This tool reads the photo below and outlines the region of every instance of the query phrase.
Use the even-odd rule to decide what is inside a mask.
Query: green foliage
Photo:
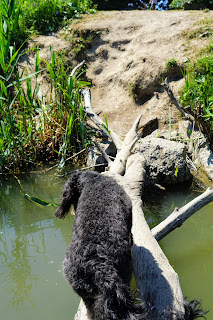
[[[66,0],[22,0],[21,13],[21,27],[26,28],[32,31],[41,33],[45,33],[55,31],[64,23],[68,20],[80,13],[91,13],[95,11],[95,8],[92,3],[92,0],[76,0],[72,1]]]
[[[202,117],[206,122],[206,126],[210,128],[209,135],[210,140],[213,133],[213,55],[207,55],[200,58],[196,61],[192,67],[188,69],[187,73],[184,75],[185,79],[185,88],[181,96],[181,102],[183,106],[190,106],[191,109],[196,116],[197,117]]]
[[[166,66],[167,69],[172,69],[177,67],[178,65],[177,61],[175,59],[171,59],[167,61]]]
[[[57,118],[57,122],[63,124],[64,134],[62,130],[63,137],[62,142],[60,146],[59,153],[61,156],[60,166],[63,167],[67,153],[67,152],[71,145],[76,152],[81,146],[85,146],[87,143],[87,134],[85,124],[85,115],[83,110],[83,106],[81,93],[80,88],[84,87],[89,85],[89,83],[78,79],[71,75],[67,75],[67,70],[64,68],[62,60],[56,59],[54,53],[52,53],[52,60],[50,65],[47,61],[46,64],[50,75],[51,81],[51,97],[54,97],[53,102],[54,110],[58,113]]]
[[[136,100],[137,96],[136,93],[137,87],[136,83],[131,83],[133,82],[129,83],[128,92],[129,92],[129,96]]]
[[[170,8],[175,9],[183,9],[184,7],[184,3],[185,5],[186,0],[172,0],[171,4],[169,6]]]
[[[93,0],[93,3],[96,4],[97,4],[99,10],[107,10],[120,9],[126,7],[129,1],[125,0]]]
[[[49,74],[51,88],[47,104],[42,94],[42,90],[38,84],[38,74],[45,70],[40,70],[39,51],[37,47],[35,69],[32,74],[19,73],[17,64],[21,54],[20,52],[21,46],[18,50],[12,45],[14,33],[18,25],[20,11],[20,6],[15,7],[15,1],[4,0],[0,3],[3,9],[0,12],[0,41],[1,45],[0,56],[0,171],[7,169],[15,169],[30,162],[44,161],[60,157],[60,164],[63,165],[67,155],[71,155],[86,146],[87,142],[87,134],[85,126],[84,115],[82,103],[81,91],[81,87],[89,84],[81,81],[73,75],[71,77],[69,68],[65,69],[63,65],[63,56],[55,58],[55,53],[51,52],[52,59],[50,63],[46,62],[46,66],[48,70]]]
[[[7,0],[2,0],[0,3],[0,42],[1,46],[0,55],[0,75],[2,76],[6,75],[11,67],[15,58],[17,57],[18,52],[13,53],[15,49],[13,45],[13,41],[15,37],[18,27],[19,14],[20,10],[20,5],[16,8],[14,0],[9,1]]]
[[[110,134],[111,133],[109,129],[108,122],[106,115],[104,115],[105,120],[105,124],[102,124],[103,128]]]
[[[212,0],[173,0],[170,5],[170,8],[175,9],[195,10],[204,9],[208,8],[209,9],[213,9],[213,4]]]
[[[39,71],[39,57],[37,49],[37,61],[34,74],[24,76],[23,78],[16,74],[17,80],[11,84],[14,86],[12,94],[1,95],[0,106],[0,147],[1,169],[12,165],[15,168],[20,165],[24,165],[29,162],[46,161],[51,159],[60,158],[60,166],[64,165],[66,157],[71,155],[86,146],[87,142],[87,134],[85,124],[85,119],[80,88],[89,84],[81,81],[74,76],[70,76],[68,70],[64,69],[62,60],[56,59],[53,52],[51,63],[46,62],[51,84],[50,97],[47,105],[45,102],[41,90],[37,84],[37,76]],[[7,89],[10,85],[6,86],[3,78],[1,78],[1,84]],[[22,85],[25,81],[25,86]]]

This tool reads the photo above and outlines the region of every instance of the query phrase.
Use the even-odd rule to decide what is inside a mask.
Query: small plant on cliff
[[[172,69],[178,67],[178,61],[177,63],[176,59],[171,58],[173,59],[168,60],[166,64],[166,68],[168,69]]]

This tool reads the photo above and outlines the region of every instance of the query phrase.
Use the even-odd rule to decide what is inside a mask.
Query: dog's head
[[[76,210],[78,202],[78,200],[85,185],[89,183],[92,185],[93,182],[101,177],[102,176],[98,173],[93,171],[89,171],[85,172],[77,172],[71,175],[71,176],[65,184],[63,192],[62,202],[58,209],[56,210],[55,215],[56,217],[61,218],[65,218],[68,213],[71,206],[72,205],[73,205],[75,210]]]

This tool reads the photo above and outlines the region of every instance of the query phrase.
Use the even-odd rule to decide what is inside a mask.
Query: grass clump
[[[137,93],[136,95],[137,88],[137,84],[135,83],[131,83],[133,82],[129,83],[128,92],[129,92],[129,96],[133,98],[135,100],[137,100]]]
[[[213,54],[209,54],[211,55],[206,55],[198,59],[188,70],[185,75],[185,87],[181,95],[181,102],[184,107],[189,106],[191,110],[198,119],[200,119],[207,129],[206,132],[210,142],[213,135]]]
[[[163,79],[165,78],[174,79],[172,80],[177,79],[182,77],[182,69],[186,68],[185,67],[183,63],[182,66],[176,59],[172,58],[166,62],[164,70],[162,71],[160,75]]]
[[[211,28],[207,26],[205,28],[201,28],[203,27],[197,29],[193,31],[188,34],[188,39],[201,38],[210,37],[212,34],[212,28]]]
[[[94,43],[96,41],[100,38],[101,30],[93,29],[95,30],[85,29],[77,29],[75,28],[68,31],[64,34],[64,38],[70,43],[70,47],[69,52],[68,54],[70,59],[74,60],[81,61],[85,58],[86,51],[91,48],[91,47]]]
[[[166,64],[166,68],[169,69],[177,68],[178,66],[178,61],[177,63],[176,59],[171,58],[173,59],[168,60]]]

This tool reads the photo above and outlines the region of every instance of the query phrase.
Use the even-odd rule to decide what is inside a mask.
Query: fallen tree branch
[[[112,172],[117,173],[121,175],[123,175],[125,171],[126,162],[131,152],[131,150],[140,137],[141,137],[142,133],[138,134],[137,133],[142,115],[140,115],[136,120],[123,142],[122,143],[120,139],[110,128],[110,135],[108,131],[104,129],[109,138],[111,139],[117,148],[118,152],[116,156],[115,161],[111,162],[109,162],[109,170]],[[91,103],[90,93],[89,89],[84,89],[83,92],[84,97],[85,101],[85,109],[89,117],[93,119],[94,122],[98,125],[103,125],[103,121],[95,114],[92,108]],[[103,152],[104,158],[105,156]]]
[[[213,201],[213,189],[209,188],[205,191],[205,192],[188,203],[181,208],[179,209],[175,209],[172,214],[171,214],[163,221],[151,230],[152,234],[155,238],[158,242],[168,234],[178,227],[180,227],[183,223],[186,220],[190,217],[196,212],[203,207],[209,203]]]
[[[112,173],[116,173],[122,175],[125,173],[126,165],[127,160],[131,153],[131,151],[133,147],[138,140],[142,134],[142,132],[139,134],[137,134],[138,127],[141,119],[142,115],[139,115],[139,116],[128,133],[127,134],[125,139],[124,140],[123,145],[121,150],[119,150],[114,161],[111,164],[110,170],[108,170]]]
[[[121,150],[118,151],[115,161],[111,165],[108,171],[103,174],[114,178],[124,188],[131,199],[132,203],[132,209],[133,219],[132,232],[134,244],[132,250],[134,273],[139,294],[145,305],[148,312],[147,320],[179,320],[185,318],[185,313],[184,300],[177,273],[172,268],[162,250],[158,244],[145,220],[142,208],[142,202],[141,198],[144,182],[146,165],[145,160],[141,154],[135,154],[131,155],[131,148],[139,136],[137,132],[141,118],[141,115],[135,122],[122,144]],[[88,320],[89,318],[87,314],[85,305],[81,302],[79,309],[74,320]]]
[[[131,145],[134,139],[136,138],[139,127],[140,122],[142,117],[142,114],[140,114],[138,118],[135,121],[133,125],[127,134],[125,138],[123,143],[126,145]]]
[[[93,141],[97,149],[98,149],[105,159],[107,162],[109,167],[111,165],[112,161],[107,154],[101,147],[97,142],[95,139],[94,141]]]
[[[134,244],[132,250],[134,270],[134,274],[138,291],[139,289],[140,298],[144,301],[149,312],[147,319],[180,319],[184,317],[184,304],[183,297],[177,274],[170,265],[166,257],[153,236],[147,224],[143,213],[141,195],[145,177],[145,161],[142,155],[138,154],[134,154],[129,157],[127,161],[126,170],[124,177],[120,182],[132,200],[132,209],[133,219],[132,232]]]
[[[190,120],[192,122],[196,121],[195,120],[195,119],[192,115],[185,112],[175,97],[168,83],[167,78],[166,78],[162,84],[162,85],[165,89],[168,95],[172,102],[178,109],[182,114],[183,115],[185,119]]]
[[[95,113],[92,108],[91,103],[90,90],[88,89],[84,89],[82,92],[82,93],[84,97],[85,106],[85,110],[88,115],[93,122],[97,125],[100,130],[104,132],[106,136],[107,136],[113,141],[115,145],[118,150],[122,148],[122,143],[120,139],[117,134],[110,130],[110,134],[105,128],[105,124]]]

